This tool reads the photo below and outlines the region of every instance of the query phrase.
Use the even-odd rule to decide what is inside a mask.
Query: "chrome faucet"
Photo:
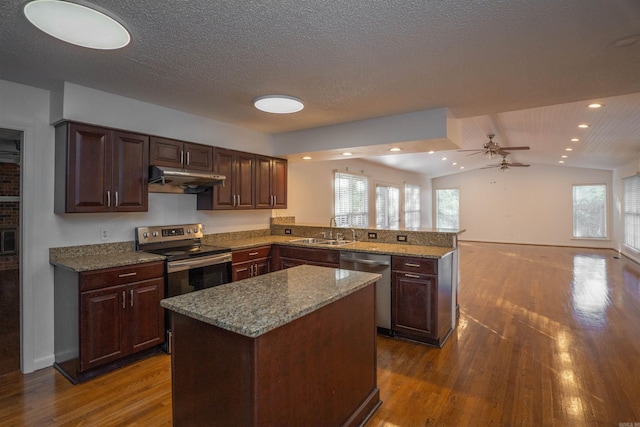
[[[332,239],[333,239],[333,226],[337,226],[335,218],[335,216],[332,216],[330,219],[329,228],[330,226],[329,238]]]

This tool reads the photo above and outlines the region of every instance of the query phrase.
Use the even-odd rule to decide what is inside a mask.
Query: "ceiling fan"
[[[500,171],[506,171],[512,167],[529,167],[530,165],[521,163],[511,162],[507,161],[506,156],[507,155],[503,155],[501,161],[497,164],[493,165],[489,165],[479,169],[499,168]]]
[[[475,152],[467,155],[483,154],[487,156],[488,158],[492,158],[497,155],[501,155],[503,159],[508,155],[510,151],[517,150],[528,150],[531,148],[527,146],[513,147],[501,147],[498,143],[493,141],[495,134],[488,134],[489,142],[485,143],[482,149],[462,149],[457,151],[460,152],[471,151]]]

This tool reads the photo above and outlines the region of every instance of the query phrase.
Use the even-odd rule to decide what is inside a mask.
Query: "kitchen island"
[[[381,403],[376,378],[375,282],[381,277],[377,274],[305,265],[163,300],[161,305],[172,312],[172,385],[174,425],[307,426],[342,426],[363,424]]]

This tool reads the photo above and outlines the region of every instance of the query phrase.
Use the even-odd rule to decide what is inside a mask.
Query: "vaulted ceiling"
[[[502,146],[529,145],[531,151],[514,153],[512,161],[557,165],[565,148],[573,148],[564,165],[610,169],[640,158],[640,0],[589,1],[580,0],[502,1],[472,0],[396,0],[378,1],[254,0],[241,1],[97,0],[91,2],[121,20],[133,35],[131,45],[116,51],[95,51],[63,43],[43,33],[28,23],[23,13],[24,0],[6,0],[0,3],[0,78],[46,89],[66,81],[269,133],[278,133],[443,107],[462,121],[462,148],[480,148],[491,132]],[[468,169],[485,165],[484,158],[454,152],[446,153],[385,156],[374,160],[434,176],[455,172],[464,161]],[[271,115],[254,109],[252,99],[270,92],[295,96],[305,101],[305,109],[293,115]],[[606,105],[598,110],[587,110],[587,102],[601,101]],[[576,127],[579,122],[589,122],[590,128],[583,130]],[[576,136],[581,142],[569,143]]]

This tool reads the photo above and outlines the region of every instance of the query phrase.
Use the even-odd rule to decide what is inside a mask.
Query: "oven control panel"
[[[168,242],[189,239],[203,238],[203,228],[202,224],[187,224],[185,225],[161,226],[137,227],[135,230],[136,247],[141,244]]]

